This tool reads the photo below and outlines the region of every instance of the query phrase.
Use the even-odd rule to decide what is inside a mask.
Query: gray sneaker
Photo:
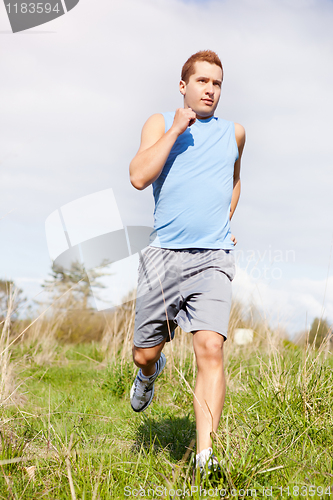
[[[140,412],[143,411],[148,407],[152,400],[154,395],[154,383],[156,379],[160,374],[164,368],[166,364],[166,357],[162,352],[160,357],[156,363],[156,370],[155,374],[150,377],[148,381],[141,379],[142,373],[140,369],[132,386],[130,393],[131,408],[136,412]]]

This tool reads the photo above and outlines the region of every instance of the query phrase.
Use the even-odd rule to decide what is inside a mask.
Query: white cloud
[[[129,185],[128,164],[138,147],[142,124],[150,114],[182,106],[177,85],[182,64],[191,53],[203,48],[211,48],[219,53],[223,61],[225,77],[218,115],[244,124],[248,133],[242,169],[242,195],[232,226],[242,249],[254,248],[260,251],[271,244],[276,248],[295,250],[297,259],[288,279],[293,280],[300,266],[317,266],[318,281],[325,278],[332,233],[327,217],[333,210],[331,186],[333,180],[331,128],[333,67],[331,63],[333,40],[333,3],[327,0],[231,0],[196,3],[171,0],[124,0],[120,2],[101,0],[96,4],[81,0],[75,9],[49,24],[27,33],[1,35],[2,51],[0,90],[2,97],[0,136],[1,155],[0,186],[0,214],[16,208],[6,219],[2,234],[7,246],[1,259],[0,273],[22,274],[23,268],[31,265],[36,275],[46,273],[49,262],[44,233],[44,220],[57,208],[78,198],[110,187],[114,189],[122,219],[125,224],[151,225],[153,205],[151,189],[139,193]],[[317,310],[318,298],[310,287],[299,303],[293,296],[282,311]],[[9,30],[3,3],[0,7],[0,30]],[[267,297],[279,292],[264,290]],[[19,248],[19,241],[24,241],[24,253]],[[32,31],[55,33],[32,35]]]
[[[314,280],[305,278],[301,279],[290,279],[285,280],[281,283],[277,282],[268,284],[266,280],[262,278],[256,279],[246,270],[237,266],[237,272],[233,284],[234,296],[243,303],[247,305],[256,305],[261,312],[272,326],[277,325],[284,326],[290,334],[294,334],[300,330],[309,327],[314,317],[322,317],[333,323],[333,276],[325,280]]]

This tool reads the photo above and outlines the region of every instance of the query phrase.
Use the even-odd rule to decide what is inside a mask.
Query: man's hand
[[[196,119],[196,113],[190,108],[180,108],[176,110],[174,119],[173,124],[171,128],[176,132],[178,136],[182,134],[187,128],[187,127],[192,125],[195,123]]]
[[[163,115],[159,114],[152,115],[145,123],[142,131],[140,148],[130,164],[130,179],[133,186],[140,190],[144,189],[155,181],[159,176],[164,166],[170,152],[179,135],[180,135],[190,126],[196,121],[196,113],[190,108],[180,108],[176,110],[173,124],[169,130],[165,133],[165,121]]]
[[[234,247],[237,243],[237,241],[235,236],[231,234],[231,240],[234,244]]]

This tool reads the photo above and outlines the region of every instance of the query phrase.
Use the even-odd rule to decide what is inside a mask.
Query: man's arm
[[[176,112],[173,124],[169,130],[165,133],[165,125],[163,115],[157,114],[151,116],[144,125],[142,131],[140,148],[130,164],[129,173],[130,171],[130,180],[133,186],[138,190],[142,190],[154,182],[159,176],[164,166],[172,148],[179,135],[183,133],[189,125],[193,124],[196,118],[196,114],[190,109],[179,108]]]
[[[241,159],[242,154],[245,143],[245,130],[243,126],[235,122],[235,135],[239,153],[239,157],[235,163],[234,168],[233,185],[233,189],[231,202],[230,215],[230,221],[237,206],[239,200],[241,187],[240,175]]]

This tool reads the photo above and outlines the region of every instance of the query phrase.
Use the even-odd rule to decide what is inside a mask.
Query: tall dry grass
[[[276,384],[281,375],[282,370],[280,358],[278,354],[281,350],[285,336],[284,331],[272,330],[267,322],[254,307],[245,308],[239,301],[233,301],[231,308],[228,335],[228,339],[224,347],[224,362],[226,370],[227,383],[235,382],[234,375],[228,361],[239,354],[251,357],[259,351],[268,354],[269,364],[268,369],[275,373]],[[133,292],[126,297],[126,302],[111,315],[106,318],[106,325],[101,338],[101,353],[104,360],[113,364],[120,364],[121,368],[127,363],[132,361],[132,351],[135,315],[135,300],[131,300]],[[176,375],[183,379],[185,366],[191,365],[192,379],[192,385],[194,386],[196,371],[196,361],[192,343],[193,335],[183,331],[177,326],[173,342],[167,342],[163,350],[168,360],[167,369],[170,377]],[[251,328],[254,332],[254,339],[252,343],[246,346],[237,346],[234,341],[234,333],[237,328]]]
[[[2,324],[2,329],[0,339],[0,405],[3,406],[8,403],[16,391],[13,364],[11,361],[10,338],[11,328],[11,318],[14,311],[14,305],[17,294],[17,290],[11,284],[8,293],[8,306],[6,316]]]
[[[65,351],[60,349],[60,345],[95,341],[101,363],[116,364],[122,367],[132,361],[132,351],[135,315],[135,294],[133,290],[124,300],[124,304],[112,312],[98,312],[87,309],[76,309],[73,296],[69,296],[40,311],[39,316],[17,335],[17,340],[11,338],[11,318],[13,305],[15,301],[15,291],[11,291],[7,315],[3,325],[0,341],[0,366],[1,372],[0,401],[8,401],[15,390],[13,363],[11,361],[11,345],[18,346],[21,353],[21,362],[29,361],[38,365],[52,364],[59,361],[58,354],[63,356]],[[284,367],[283,356],[284,332],[277,329],[271,329],[266,318],[253,307],[245,308],[239,301],[233,301],[230,316],[228,338],[224,350],[227,383],[234,389],[242,387],[241,372],[236,375],[229,361],[240,354],[246,358],[256,357],[261,373],[265,373],[276,389],[281,388]],[[191,365],[194,383],[196,372],[196,362],[192,344],[192,334],[184,332],[177,326],[174,340],[166,344],[164,351],[169,360],[167,369],[170,376],[174,373],[182,377],[185,366]],[[318,363],[324,354],[326,358],[330,354],[328,337],[316,351],[314,345],[307,342],[304,348],[304,366],[301,374],[303,386],[306,386],[314,363]],[[234,341],[234,333],[237,328],[251,328],[254,332],[253,342],[245,346],[237,346]]]
[[[132,350],[132,345],[134,329],[135,311],[135,291],[131,291],[124,299],[124,303],[120,306],[111,314],[102,313],[105,320],[105,326],[101,336],[101,351],[105,359],[111,362],[115,362],[119,360],[119,355],[121,363],[130,359]]]
[[[264,473],[284,467],[285,456],[290,456],[289,469],[295,456],[290,450],[313,425],[319,433],[319,424],[325,426],[329,419],[317,408],[319,403],[326,412],[325,403],[331,382],[321,368],[322,361],[331,353],[327,348],[328,338],[316,351],[315,344],[305,343],[303,350],[286,341],[280,331],[271,329],[266,319],[252,308],[247,309],[234,300],[231,310],[228,339],[225,345],[225,362],[228,399],[218,432],[214,434],[214,445],[223,460],[230,484],[243,484],[255,476],[258,482]],[[14,375],[20,353],[20,363],[44,365],[60,365],[66,357],[65,340],[56,336],[69,327],[67,311],[54,305],[46,310],[16,337],[11,339],[11,317],[12,297],[0,338],[1,404],[10,404],[17,395],[19,387]],[[70,367],[82,372],[82,366],[90,370],[87,359],[94,362],[94,368],[106,368],[101,376],[110,394],[120,381],[125,387],[116,397],[127,397],[136,368],[132,362],[132,348],[135,314],[135,302],[130,294],[126,302],[112,313],[96,313],[96,326],[103,318],[104,324],[97,347],[98,355],[95,360],[85,355],[85,365],[75,362]],[[48,381],[47,411],[42,417],[35,415],[34,441],[42,427],[43,431],[39,446],[39,461],[43,460],[46,445],[48,457],[51,444],[57,457],[45,475],[45,485],[49,484],[57,469],[60,477],[67,477],[73,499],[80,480],[87,477],[87,470],[97,472],[92,465],[81,465],[89,454],[88,445],[95,444],[96,430],[86,439],[87,428],[77,430],[82,448],[75,451],[81,459],[77,460],[71,454],[72,438],[67,445],[67,427],[69,420],[64,420],[66,429],[61,430],[60,422],[54,431],[57,411],[52,414],[51,408],[58,408],[59,402],[56,398],[52,404],[50,386]],[[160,387],[156,399],[168,411],[189,412],[192,404],[196,372],[196,362],[192,345],[192,334],[183,332],[177,327],[173,341],[167,344],[164,351],[168,359],[167,367],[162,375],[164,396],[159,400]],[[130,476],[126,465],[136,460],[142,466],[142,456],[135,451],[135,455],[124,455],[113,459],[117,466],[102,461],[99,471],[103,470],[104,479],[109,472],[123,474],[124,485]],[[84,417],[89,420],[89,412],[112,423],[115,419],[114,413],[106,414],[105,406],[93,410],[93,403],[107,398],[105,389],[98,388],[94,395],[94,402],[89,397],[84,406],[91,408]],[[236,328],[250,328],[254,330],[254,341],[250,344],[240,347],[233,341]],[[181,426],[181,432],[186,432],[191,427],[188,418],[163,417],[164,430],[170,422]],[[133,436],[133,430],[126,428],[124,423],[135,422],[131,416],[124,418],[122,412],[116,426],[124,426],[120,431],[125,436]],[[150,462],[149,471],[160,468],[162,476],[165,472],[165,465],[155,463],[152,443],[147,456]],[[72,398],[65,412],[72,417],[76,411],[81,418],[81,402],[72,408]],[[12,454],[12,438],[8,438],[9,460],[17,460]],[[57,367],[53,370],[54,384],[62,371]],[[276,424],[280,432],[279,438],[272,442]],[[265,434],[265,430],[270,421],[275,422],[271,430]],[[165,444],[173,443],[175,437],[171,434]],[[109,370],[107,364],[116,365],[118,370]],[[187,466],[184,459],[179,469],[184,471]],[[111,453],[109,444],[104,452],[108,457]],[[94,390],[95,384],[87,386],[87,392]],[[189,451],[192,447],[190,438],[186,444]],[[125,450],[125,440],[117,437]],[[295,399],[301,394],[301,407]],[[109,437],[109,429],[100,432]],[[150,425],[154,425],[154,417],[150,417]],[[38,397],[46,399],[41,390]],[[37,373],[45,372],[38,367]],[[0,444],[4,457],[4,446]],[[175,483],[179,476],[173,476]],[[18,456],[23,457],[21,450]]]

